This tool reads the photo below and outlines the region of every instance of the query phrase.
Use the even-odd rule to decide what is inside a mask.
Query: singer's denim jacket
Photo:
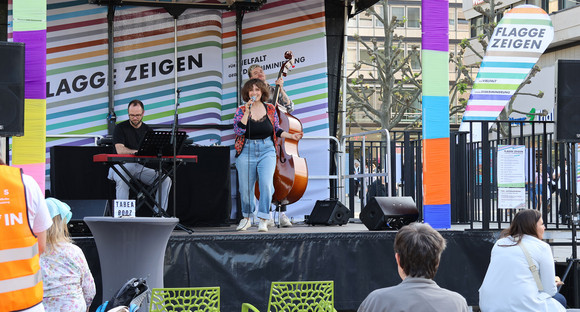
[[[245,144],[246,139],[245,135],[246,131],[246,125],[240,122],[245,112],[246,106],[240,106],[237,110],[234,117],[234,132],[236,136],[235,139],[235,148],[236,152],[235,157],[238,157],[242,151]],[[268,118],[273,126],[273,133],[272,138],[275,147],[278,138],[284,130],[279,127],[279,119],[274,105],[268,103],[264,103],[266,110]]]

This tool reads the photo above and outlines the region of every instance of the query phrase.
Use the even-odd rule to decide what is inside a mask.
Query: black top
[[[139,128],[135,128],[131,125],[129,119],[116,125],[113,135],[113,144],[117,144],[122,143],[126,148],[137,150],[139,147],[142,139],[150,128],[149,126],[144,123],[143,122]]]
[[[260,120],[256,121],[250,118],[247,125],[241,128],[246,128],[246,138],[251,139],[264,139],[272,136],[273,132],[273,125],[265,114]]]

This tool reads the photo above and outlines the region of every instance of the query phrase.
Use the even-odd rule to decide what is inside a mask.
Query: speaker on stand
[[[306,216],[305,221],[306,224],[314,225],[318,224],[325,225],[342,225],[348,223],[350,211],[346,206],[336,199],[330,199],[328,200],[317,200],[315,205],[310,215]]]
[[[360,218],[364,225],[370,230],[396,230],[417,220],[419,215],[414,201],[412,197],[372,197],[367,204],[362,210],[360,214]]]
[[[0,100],[0,133],[0,137],[19,136],[24,135],[24,106],[25,64],[24,60],[25,54],[24,43],[14,42],[0,42]]]
[[[580,85],[580,78],[578,74],[580,71],[580,60],[558,60],[557,69],[557,82],[555,118],[556,129],[555,130],[556,141],[563,142],[580,142],[580,92],[578,92],[578,85]]]

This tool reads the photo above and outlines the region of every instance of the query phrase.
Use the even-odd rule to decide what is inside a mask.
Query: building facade
[[[362,65],[359,70],[355,70],[357,64],[363,60],[369,61],[369,56],[364,45],[355,38],[355,35],[371,46],[371,40],[375,39],[379,42],[384,39],[385,31],[382,23],[372,15],[363,12],[350,19],[347,30],[348,39],[346,55],[347,63],[346,75],[356,71],[352,76],[357,77],[361,74],[367,84],[372,86],[378,74],[374,68]],[[383,4],[388,6],[387,11],[389,15],[386,19],[390,21],[393,16],[403,22],[403,26],[396,29],[395,34],[403,37],[402,49],[406,56],[415,46],[420,54],[421,48],[421,1],[399,0],[397,1],[379,1],[374,6],[375,11],[383,16]],[[463,13],[462,4],[459,0],[449,0],[449,52],[456,54],[459,49],[459,44],[462,40],[470,37],[470,26]],[[353,112],[351,118],[356,119],[357,123],[347,121],[347,133],[356,133],[361,131],[361,126],[367,130],[380,128],[378,124],[374,123],[362,112]],[[418,99],[407,112],[396,128],[402,129],[408,126],[414,121],[421,117],[421,104]],[[450,123],[452,128],[460,124],[461,115],[456,114],[450,117]],[[456,69],[454,65],[450,63],[449,69],[450,87],[454,82]],[[419,55],[409,61],[413,70],[420,70]],[[375,109],[381,104],[375,98]]]

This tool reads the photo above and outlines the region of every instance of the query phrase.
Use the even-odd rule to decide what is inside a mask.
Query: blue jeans
[[[269,137],[262,140],[247,140],[241,153],[236,159],[236,166],[238,173],[239,190],[241,198],[242,215],[246,218],[253,217],[255,197],[254,194],[255,182],[258,180],[260,196],[258,207],[257,217],[263,219],[269,219],[269,213],[272,197],[274,192],[273,177],[276,165],[276,155],[273,140]]]

